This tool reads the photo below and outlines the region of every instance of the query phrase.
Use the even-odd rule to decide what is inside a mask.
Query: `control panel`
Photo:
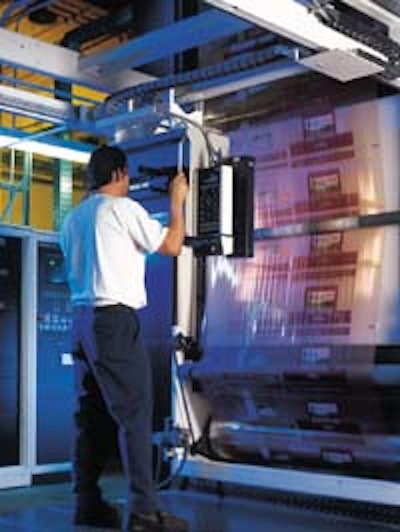
[[[1,339],[0,346],[0,466],[10,466],[19,464],[19,442],[20,438],[19,429],[20,410],[19,401],[20,346],[20,323],[21,305],[20,301],[21,291],[21,238],[7,236],[0,236],[0,335]]]
[[[72,433],[73,382],[71,346],[71,332],[72,316],[66,277],[64,269],[62,253],[57,243],[49,242],[39,242],[38,249],[37,318],[37,465],[59,463],[69,461],[70,455],[70,437]]]

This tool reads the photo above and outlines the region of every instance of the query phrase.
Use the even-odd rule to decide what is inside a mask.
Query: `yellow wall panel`
[[[31,201],[30,216],[30,225],[36,228],[46,230],[53,230],[53,190],[52,183],[47,184],[34,182],[32,185],[30,196]]]
[[[0,190],[0,215],[2,219],[1,223],[21,225],[23,224],[23,198],[22,193],[17,193],[13,202],[11,211],[10,212],[11,216],[3,217],[6,213],[5,210],[8,206],[8,202],[10,197],[9,192],[5,190]]]
[[[82,200],[86,192],[81,189],[74,189],[73,192],[73,204],[74,206],[80,203]]]
[[[2,215],[6,206],[7,198],[8,198],[8,194],[5,190],[1,190],[0,188],[0,215]]]

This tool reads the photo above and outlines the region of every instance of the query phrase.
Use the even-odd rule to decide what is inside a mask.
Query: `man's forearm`
[[[180,172],[174,178],[169,185],[170,197],[170,219],[166,236],[158,251],[161,253],[169,255],[176,256],[180,254],[184,239],[185,231],[185,225],[183,207],[188,191],[188,184],[186,176]]]
[[[185,232],[185,225],[183,209],[183,205],[171,204],[170,213],[170,217],[167,234],[159,250],[161,253],[175,256],[179,255],[183,244]]]
[[[170,213],[169,232],[171,233],[172,247],[177,250],[177,254],[179,254],[184,240],[185,230],[185,223],[183,211],[183,205],[171,205]]]

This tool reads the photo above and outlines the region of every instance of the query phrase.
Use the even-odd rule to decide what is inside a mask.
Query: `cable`
[[[182,458],[179,463],[179,464],[174,472],[172,473],[165,479],[156,485],[156,489],[159,490],[163,489],[163,488],[168,486],[179,476],[185,465],[187,460],[187,458],[189,451],[189,446],[186,444],[184,447],[184,453]]]
[[[335,30],[363,44],[380,53],[386,60],[371,56],[362,50],[357,50],[360,56],[381,66],[384,70],[379,75],[380,78],[392,80],[400,76],[400,45],[391,39],[386,34],[386,26],[380,22],[360,13],[349,7],[345,10],[339,10],[329,1],[326,7],[322,4],[322,0],[313,0],[317,8],[317,2],[321,5],[320,9],[315,8],[315,15],[320,18],[322,23]]]
[[[193,427],[190,416],[189,412],[189,408],[187,402],[186,396],[182,382],[180,377],[178,371],[176,371],[176,377],[181,393],[183,405],[185,413],[186,420],[188,424],[188,427],[191,440],[194,441],[194,434]],[[178,367],[178,362],[175,349],[174,351],[173,349],[173,361],[176,368]]]
[[[188,84],[192,84],[217,78],[221,79],[228,75],[250,70],[262,65],[270,63],[280,57],[285,55],[286,58],[292,47],[281,45],[275,45],[260,50],[248,52],[232,58],[217,64],[178,74],[174,74],[132,87],[118,91],[107,98],[104,103],[97,107],[95,111],[95,117],[100,118],[116,112],[121,105],[126,105],[129,100],[147,98],[151,95],[163,90]]]
[[[183,441],[183,455],[176,469],[167,478],[160,482],[159,481],[161,469],[163,442],[161,440],[158,445],[155,472],[155,477],[156,489],[160,490],[169,485],[179,476],[185,465],[188,455],[191,450],[195,449],[198,442],[194,442],[194,434],[185,392],[181,379],[177,371],[176,373],[176,377],[181,393],[184,410],[189,432],[191,442],[193,442],[191,446],[187,437]],[[176,354],[176,350],[173,350],[173,361],[176,368],[178,367],[178,363]],[[200,442],[204,435],[204,430],[199,440]]]
[[[184,123],[187,123],[197,128],[202,134],[205,141],[209,157],[210,164],[216,163],[220,158],[218,152],[215,151],[206,132],[204,128],[194,120],[190,119],[189,117],[183,116],[173,112],[169,112],[168,115],[172,118],[177,119]]]

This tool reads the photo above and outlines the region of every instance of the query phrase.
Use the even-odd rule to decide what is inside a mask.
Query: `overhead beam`
[[[307,9],[307,7],[293,0],[206,0],[207,3],[246,20],[314,50],[361,50],[385,62],[386,57],[375,50],[326,26],[318,20],[316,16]]]
[[[271,83],[275,81],[308,73],[309,69],[293,62],[285,60],[277,63],[262,66],[249,70],[233,74],[227,75],[222,78],[195,83],[189,87],[185,87],[184,91],[181,95],[177,94],[176,99],[179,104],[195,103],[200,101],[204,101],[243,90],[259,85],[267,83]]]
[[[236,17],[215,9],[210,9],[200,14],[188,18],[154,31],[149,32],[120,46],[95,54],[80,59],[79,64],[82,71],[89,71],[94,68],[100,73],[107,76],[128,67],[135,68],[208,43],[219,38],[227,37],[246,30],[253,24]]]
[[[56,124],[62,124],[74,121],[75,115],[73,106],[67,102],[21,90],[11,87],[0,85],[0,109],[5,111]]]
[[[154,78],[139,72],[133,72],[124,68],[114,75],[104,76],[95,70],[89,71],[83,71],[79,65],[80,53],[57,45],[51,44],[5,29],[0,29],[0,64],[6,64],[16,68],[21,68],[48,76],[58,80],[74,83],[100,91],[110,93],[148,81]]]
[[[342,0],[351,7],[375,19],[388,26],[390,37],[400,43],[400,23],[399,16],[380,5],[370,0]]]

